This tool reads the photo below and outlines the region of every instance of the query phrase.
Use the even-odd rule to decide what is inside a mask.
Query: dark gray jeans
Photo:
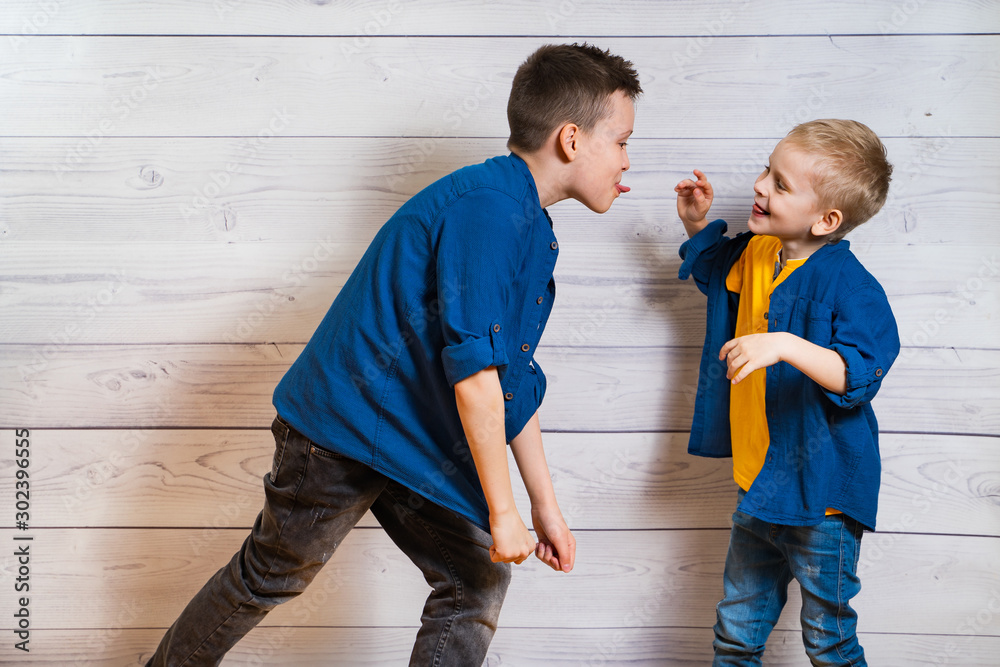
[[[239,552],[203,586],[167,632],[146,667],[218,665],[224,655],[274,607],[301,594],[369,507],[395,544],[415,563],[432,589],[423,609],[420,626],[410,660],[410,666],[479,666],[485,660],[510,578],[510,566],[490,561],[491,536],[466,519],[429,501],[411,503],[411,491],[360,463],[317,446],[277,417],[271,427],[276,443],[272,472],[264,477],[266,503]]]

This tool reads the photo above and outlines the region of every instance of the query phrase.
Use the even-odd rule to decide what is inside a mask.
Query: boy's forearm
[[[705,228],[708,224],[707,218],[703,217],[700,221],[690,222],[682,217],[682,222],[689,238],[693,237]]]
[[[533,508],[539,508],[556,505],[556,498],[544,452],[538,416],[536,412],[517,437],[510,442],[513,455]]]
[[[788,333],[781,355],[781,360],[790,364],[829,391],[842,395],[846,393],[846,364],[843,359],[836,351],[822,347],[798,336]]]
[[[491,514],[499,514],[516,511],[507,460],[504,418],[504,402],[499,379],[495,367],[489,367],[455,384],[456,401],[460,418],[466,435],[483,491]]]

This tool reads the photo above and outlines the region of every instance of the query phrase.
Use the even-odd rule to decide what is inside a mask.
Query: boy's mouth
[[[630,191],[630,187],[622,185],[623,184],[617,183],[616,182],[615,186],[620,195],[621,194],[626,193]]]
[[[753,205],[753,214],[761,216],[768,216],[771,214],[766,210],[761,207],[755,202]]]

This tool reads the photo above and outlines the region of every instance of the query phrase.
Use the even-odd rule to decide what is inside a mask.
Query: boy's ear
[[[840,226],[843,220],[843,213],[838,209],[829,209],[824,213],[823,217],[812,225],[811,231],[814,236],[826,236],[836,231]]]
[[[578,154],[580,134],[580,129],[575,123],[567,123],[559,129],[556,139],[557,147],[562,156],[567,161],[571,162],[575,160]]]

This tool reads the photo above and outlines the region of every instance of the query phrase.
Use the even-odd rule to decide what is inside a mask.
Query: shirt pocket
[[[822,303],[807,299],[799,299],[796,303],[796,307],[789,331],[821,347],[827,347],[833,343],[833,312],[831,308]]]

